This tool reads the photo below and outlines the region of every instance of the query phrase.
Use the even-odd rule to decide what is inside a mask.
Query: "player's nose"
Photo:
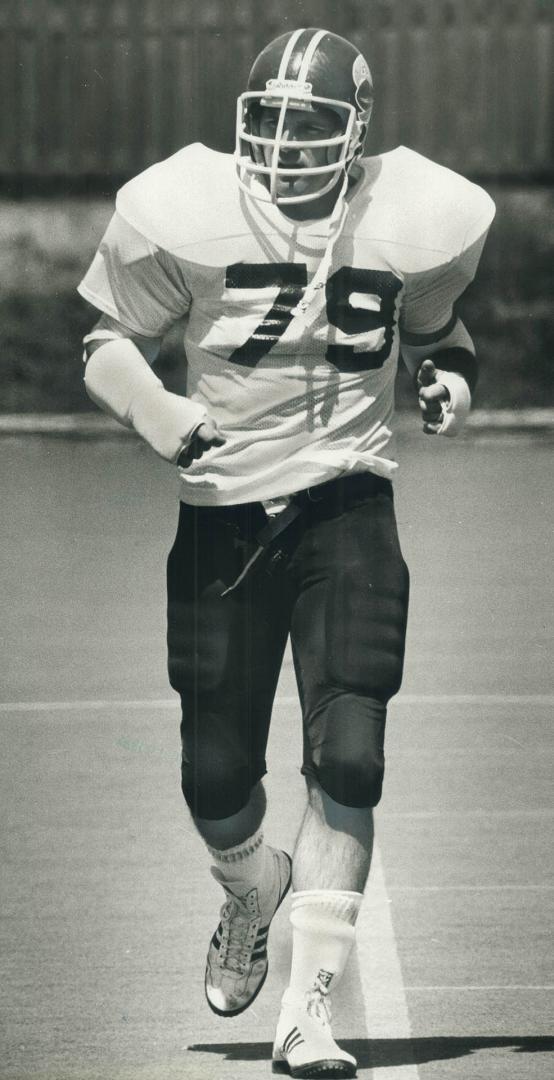
[[[284,146],[281,145],[280,150],[280,158],[288,160],[299,157],[300,152],[299,148],[296,145]],[[283,131],[282,140],[284,142],[293,144],[297,142],[298,137],[294,131],[287,128]]]
[[[283,141],[287,142],[296,143],[300,137],[298,132],[296,128],[293,124],[285,124],[284,127],[282,137]]]

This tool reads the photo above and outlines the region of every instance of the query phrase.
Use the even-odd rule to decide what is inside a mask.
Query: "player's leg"
[[[290,857],[264,844],[262,828],[266,800],[261,780],[265,772],[265,754],[271,709],[287,635],[289,614],[285,589],[265,572],[249,575],[237,589],[223,597],[226,586],[235,580],[251,551],[253,535],[266,519],[260,506],[251,506],[223,512],[182,507],[176,540],[168,561],[168,633],[170,681],[182,698],[182,789],[196,826],[207,844],[214,863],[212,874],[224,887],[226,898],[218,927],[210,944],[206,976],[206,992],[210,1006],[221,1015],[234,1015],[248,1006],[262,986],[267,969],[266,943],[269,924],[290,883]]]
[[[294,854],[294,886],[297,891],[320,889],[332,890],[341,889],[362,893],[369,873],[373,843],[373,807],[349,807],[337,802],[327,794],[312,774],[305,778],[307,782],[307,804],[297,838]]]
[[[354,941],[355,925],[370,864],[373,835],[372,809],[345,807],[331,799],[312,776],[307,776],[308,802],[294,852],[294,892],[292,897],[291,920],[293,928],[293,948],[290,981],[283,998],[275,1042],[274,1060],[295,1068],[294,1076],[307,1077],[320,1075],[346,1077],[355,1075],[356,1061],[336,1044],[331,1033],[330,994],[342,976]],[[299,1032],[295,1039],[290,1032]]]
[[[372,847],[372,811],[381,797],[384,769],[384,739],[387,703],[400,687],[403,666],[408,598],[408,572],[400,550],[390,485],[380,480],[373,493],[345,508],[343,513],[325,516],[324,508],[314,523],[308,559],[304,558],[309,586],[297,598],[292,618],[293,649],[304,718],[304,772],[307,776],[309,799],[295,854],[294,888],[304,889],[341,887],[362,892],[367,877]],[[316,861],[311,855],[316,840],[325,844],[326,860]]]
[[[292,619],[293,646],[305,725],[305,770],[308,786],[308,803],[294,854],[294,888],[291,917],[293,925],[293,959],[290,984],[284,996],[274,1054],[299,1076],[310,1076],[324,1064],[328,1076],[353,1076],[356,1062],[333,1042],[329,1022],[329,995],[342,976],[354,939],[354,928],[370,864],[373,835],[372,812],[381,795],[384,766],[384,735],[387,701],[401,684],[409,577],[398,544],[392,499],[386,487],[338,515],[314,507],[310,549],[297,551],[299,565],[303,562],[307,586],[297,598]],[[294,1027],[300,1032],[303,1042],[289,1036]]]

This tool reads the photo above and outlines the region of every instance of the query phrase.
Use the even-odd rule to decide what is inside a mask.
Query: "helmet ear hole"
[[[358,111],[361,117],[370,115],[373,102],[373,92],[372,87],[368,79],[364,79],[356,88],[355,99]]]

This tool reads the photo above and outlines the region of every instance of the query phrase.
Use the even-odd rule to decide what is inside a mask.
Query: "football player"
[[[311,28],[284,34],[262,50],[238,103],[236,151],[230,156],[193,144],[134,178],[119,192],[114,216],[79,290],[103,314],[86,340],[85,386],[97,405],[139,433],[160,455],[179,468],[181,490],[179,525],[168,563],[169,678],[182,700],[182,789],[197,828],[208,848],[226,899],[208,951],[205,986],[208,1003],[219,1016],[234,1016],[250,1006],[265,980],[269,923],[291,885],[291,859],[263,840],[265,749],[273,700],[286,642],[290,634],[302,711],[307,805],[292,860],[293,961],[274,1040],[274,1068],[297,1077],[354,1077],[357,1062],[333,1040],[329,1002],[346,964],[371,860],[373,809],[381,796],[386,707],[401,683],[409,578],[397,537],[391,480],[397,467],[390,448],[394,385],[399,353],[417,379],[425,433],[453,436],[464,424],[476,376],[475,349],[456,311],[456,301],[474,275],[493,212],[492,200],[479,186],[403,147],[370,158],[362,155],[374,96],[368,64],[355,46],[326,30]],[[188,375],[187,396],[168,393],[150,368],[166,330],[183,316]]]

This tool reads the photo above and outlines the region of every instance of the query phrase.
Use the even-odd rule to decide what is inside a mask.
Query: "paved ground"
[[[178,783],[177,708],[165,683],[163,563],[174,533],[176,484],[171,470],[138,444],[26,438],[1,441],[3,468],[0,589],[4,600],[1,795],[3,829],[2,948],[5,969],[0,985],[4,1027],[0,1080],[246,1080],[270,1075],[268,1056],[289,956],[287,910],[276,919],[269,982],[252,1010],[233,1022],[214,1018],[202,1001],[202,961],[221,898],[182,807]],[[339,992],[336,1030],[359,1058],[361,1077],[390,1080],[549,1080],[554,1071],[553,999],[552,705],[549,583],[553,493],[546,488],[551,448],[526,436],[480,436],[459,444],[403,436],[397,506],[403,546],[414,577],[405,688],[390,710],[386,793],[377,816],[378,849],[360,924],[358,949]],[[292,669],[287,660],[279,690],[270,753],[268,837],[291,845],[304,797],[297,769],[300,741]]]

